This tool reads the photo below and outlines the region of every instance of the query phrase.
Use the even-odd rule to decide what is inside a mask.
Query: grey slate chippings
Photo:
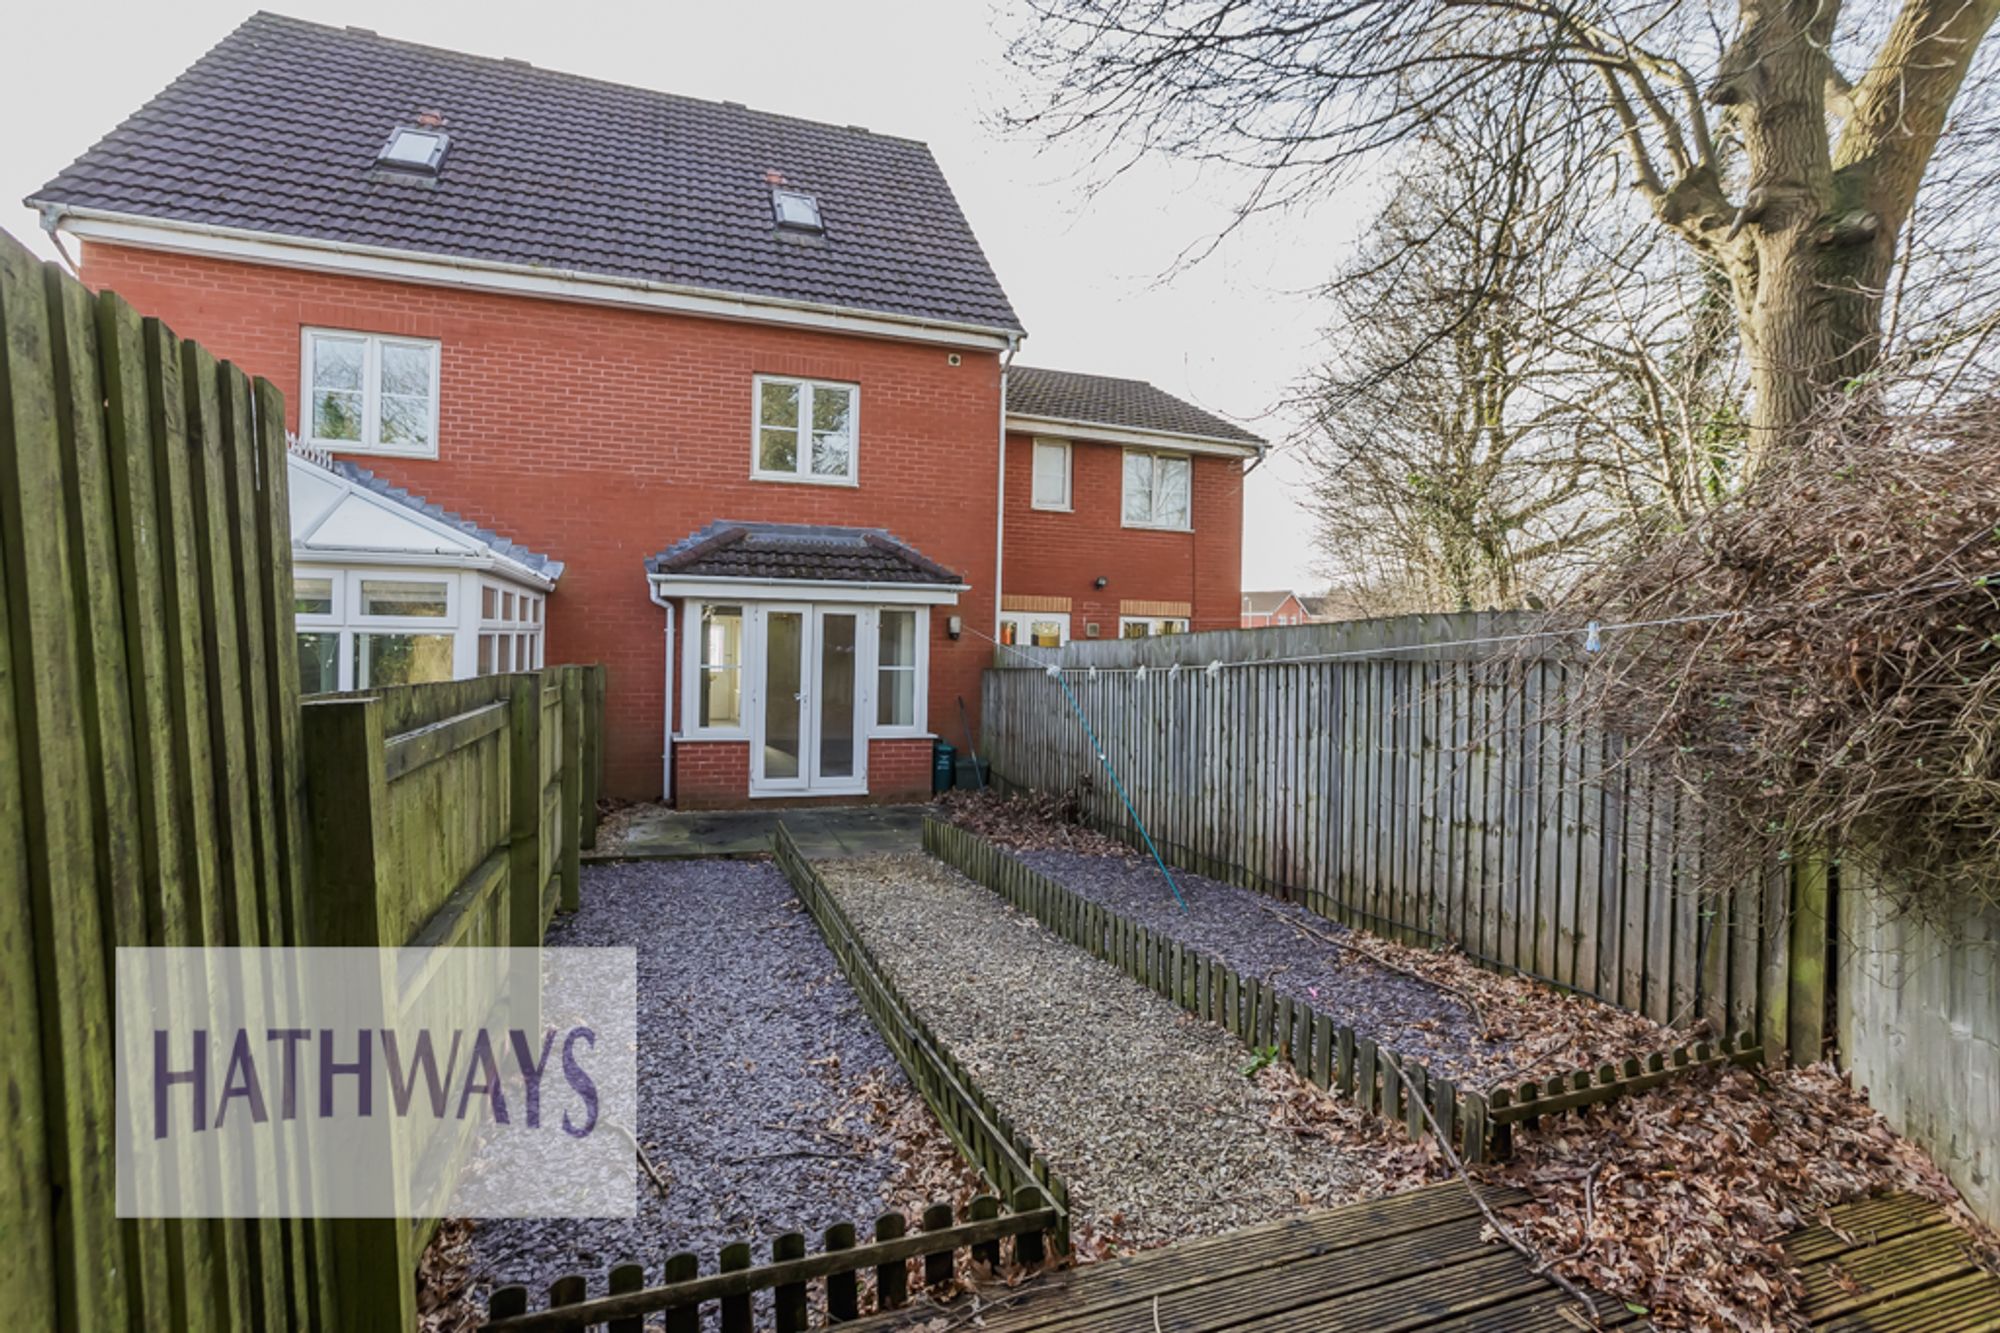
[[[666,1255],[689,1249],[711,1273],[723,1244],[747,1239],[763,1259],[774,1236],[796,1228],[815,1236],[837,1221],[865,1226],[888,1207],[897,1164],[893,1144],[879,1140],[862,1114],[851,1114],[839,1135],[824,1134],[826,1123],[852,1110],[860,1081],[879,1068],[900,1086],[903,1077],[781,873],[769,862],[681,861],[592,866],[583,871],[581,911],[551,927],[550,947],[635,946],[639,1012],[639,1137],[671,1185],[665,1202],[641,1174],[638,1215],[630,1220],[510,1219],[477,1222],[472,1237],[472,1281],[478,1286],[523,1282],[537,1297],[561,1274],[583,1273],[592,1296],[604,1294],[609,1267],[628,1260],[643,1262],[655,1283]]]
[[[1244,1073],[1249,1053],[1218,1027],[1201,1022],[1010,909],[992,894],[926,856],[899,855],[816,863],[819,872],[904,996],[1068,1183],[1078,1232],[1124,1247],[1213,1233],[1350,1199],[1364,1173],[1325,1145],[1269,1124],[1270,1100]]]

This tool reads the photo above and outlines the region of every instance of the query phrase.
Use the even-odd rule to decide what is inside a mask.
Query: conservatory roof
[[[530,550],[350,463],[326,461],[295,451],[288,454],[290,518],[295,562],[404,564],[485,569],[516,582],[545,590],[553,587],[563,571],[563,563]]]

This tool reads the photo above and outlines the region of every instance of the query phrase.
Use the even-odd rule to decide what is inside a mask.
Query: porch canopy
[[[860,794],[867,792],[870,743],[874,741],[930,741],[928,690],[933,606],[952,607],[967,587],[964,578],[882,529],[720,521],[689,535],[645,562],[654,600],[680,611],[685,628],[668,659],[669,698],[678,700],[679,729],[668,723],[668,788],[676,743],[748,744],[749,796]]]
[[[537,668],[544,664],[546,597],[562,574],[563,563],[532,551],[354,466],[296,448],[287,456],[301,686],[305,693],[371,688]]]

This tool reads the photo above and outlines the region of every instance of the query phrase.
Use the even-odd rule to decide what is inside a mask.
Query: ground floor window
[[[679,739],[690,741],[744,740],[751,744],[750,795],[866,791],[867,742],[873,739],[927,738],[930,609],[928,605],[872,605],[853,601],[707,600],[689,597],[680,604]]]
[[[1127,616],[1120,619],[1121,638],[1132,639],[1186,633],[1190,627],[1187,618],[1163,617]]]
[[[312,694],[449,680],[472,675],[535,669],[543,664],[544,596],[455,570],[349,569],[301,567],[295,573],[295,612],[302,693]]]
[[[1069,641],[1069,616],[1061,613],[1021,612],[1003,612],[1000,617],[1001,642],[1005,645],[1049,648],[1058,647]]]

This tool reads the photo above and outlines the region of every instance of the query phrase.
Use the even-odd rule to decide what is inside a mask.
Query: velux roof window
[[[449,144],[449,137],[441,131],[398,126],[378,155],[378,164],[395,170],[428,175],[436,175]]]
[[[774,212],[778,226],[802,231],[819,232],[823,229],[818,203],[814,195],[787,189],[773,189]]]

